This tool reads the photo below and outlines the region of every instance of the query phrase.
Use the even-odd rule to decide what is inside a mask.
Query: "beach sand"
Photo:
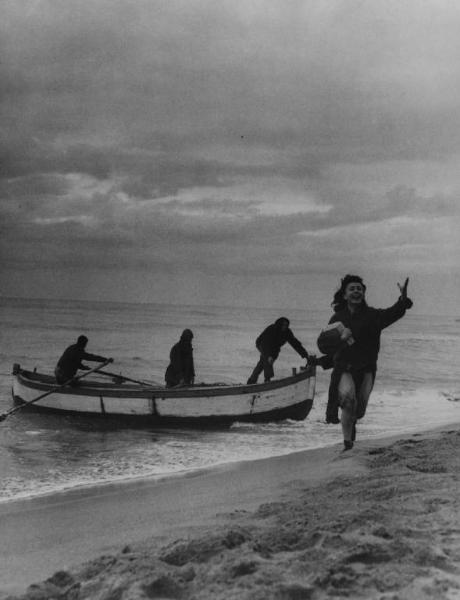
[[[160,481],[145,480],[88,488],[0,505],[0,598],[53,599],[136,600],[154,598],[209,600],[292,600],[338,598],[395,600],[460,599],[460,424],[447,427],[398,437],[359,441],[352,451],[341,453],[341,445],[273,458],[235,464]]]

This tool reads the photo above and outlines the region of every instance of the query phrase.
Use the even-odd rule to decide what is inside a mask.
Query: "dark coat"
[[[335,367],[345,370],[359,370],[366,369],[376,372],[377,359],[380,348],[380,339],[382,330],[389,326],[404,316],[406,309],[412,307],[412,302],[409,298],[405,300],[401,298],[392,306],[385,309],[378,309],[363,305],[356,313],[351,313],[347,307],[335,312],[328,323],[342,322],[344,326],[351,330],[354,341],[353,345],[344,344],[334,357]]]
[[[84,348],[76,344],[73,344],[66,349],[60,358],[55,369],[56,377],[62,380],[66,380],[71,379],[82,366],[82,360],[100,362],[104,362],[107,358],[97,355],[87,353]]]
[[[287,342],[296,350],[301,357],[308,358],[308,353],[302,345],[300,341],[296,338],[290,328],[283,330],[281,328],[281,323],[284,319],[278,319],[276,322],[270,325],[260,334],[256,340],[256,347],[263,356],[267,357],[271,356],[274,360],[278,357],[281,347]]]
[[[170,354],[170,363],[166,369],[165,380],[168,387],[174,386],[178,384],[182,381],[187,385],[191,384],[195,376],[193,354],[193,348],[191,342],[187,340],[182,339],[172,347]]]

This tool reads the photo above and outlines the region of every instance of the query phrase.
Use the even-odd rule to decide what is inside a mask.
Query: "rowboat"
[[[298,372],[294,368],[291,376],[266,383],[254,384],[216,384],[169,388],[152,385],[143,385],[121,382],[116,380],[102,381],[80,380],[76,386],[58,386],[54,376],[26,370],[15,364],[13,368],[13,398],[16,403],[23,404],[30,402],[42,394],[47,396],[29,405],[36,410],[65,413],[75,413],[103,417],[116,417],[134,419],[143,424],[151,426],[165,425],[170,426],[218,424],[230,424],[234,422],[264,422],[288,419],[304,420],[311,410],[315,392],[316,374],[315,365],[308,366]]]

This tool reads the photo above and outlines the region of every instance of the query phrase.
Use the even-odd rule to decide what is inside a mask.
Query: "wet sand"
[[[358,442],[353,450],[342,454],[341,445],[274,458],[245,462],[159,481],[145,480],[88,488],[0,505],[0,598],[130,600],[150,598],[188,598],[198,600],[257,600],[351,598],[391,600],[460,599],[460,424],[427,432]]]

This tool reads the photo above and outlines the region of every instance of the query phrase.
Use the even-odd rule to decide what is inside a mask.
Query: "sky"
[[[457,315],[460,292],[460,3],[456,0],[129,0],[0,0],[0,228],[0,295],[9,296],[311,309],[328,309],[334,292],[345,273],[361,274],[368,286],[368,303],[383,307],[392,304],[399,294],[397,284],[407,277],[415,311]]]

